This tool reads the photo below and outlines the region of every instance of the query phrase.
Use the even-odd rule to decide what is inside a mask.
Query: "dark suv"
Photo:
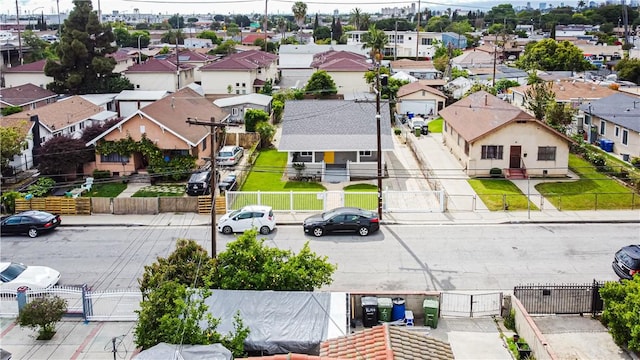
[[[192,196],[197,195],[205,195],[210,194],[211,176],[211,170],[201,171],[193,173],[190,178],[187,185],[187,194]],[[219,181],[220,176],[217,172],[217,180]]]
[[[632,279],[635,274],[640,274],[640,245],[629,245],[622,248],[615,254],[614,261],[612,262],[612,266],[614,270],[619,277],[623,279]]]

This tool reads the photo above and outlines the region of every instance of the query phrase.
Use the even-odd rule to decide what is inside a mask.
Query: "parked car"
[[[632,279],[634,275],[640,274],[640,245],[635,244],[626,246],[617,251],[614,257],[612,264],[613,269],[621,279]]]
[[[257,228],[261,234],[265,235],[270,233],[276,226],[275,217],[271,206],[250,205],[237,210],[227,213],[220,218],[217,224],[217,230],[225,234],[231,234],[237,232],[243,232],[253,228]]]
[[[218,187],[221,193],[225,191],[233,191],[237,189],[237,178],[235,174],[228,174],[223,180],[218,183]]]
[[[16,290],[20,287],[26,287],[30,289],[40,289],[52,287],[57,284],[60,278],[61,273],[49,267],[41,266],[28,266],[21,263],[11,262],[2,262],[0,265],[0,288],[3,290]]]
[[[207,170],[205,171],[201,171],[195,172],[191,175],[187,184],[186,194],[193,196],[202,195],[206,195],[211,193],[211,170]],[[220,173],[216,170],[216,182],[220,182]]]
[[[42,35],[41,38],[43,40],[52,43],[58,41],[58,37],[56,35],[50,34],[44,34],[46,35]]]
[[[243,156],[244,150],[242,147],[236,146],[224,146],[218,153],[216,160],[218,165],[225,166],[233,166],[237,164]]]
[[[343,207],[330,210],[320,214],[309,217],[303,221],[304,232],[312,234],[317,237],[323,236],[324,234],[332,232],[353,232],[357,233],[361,236],[366,236],[373,232],[379,230],[379,219],[377,213],[353,207]]]
[[[4,234],[21,234],[26,233],[29,237],[33,238],[37,237],[40,233],[53,230],[62,223],[59,215],[55,215],[43,211],[31,210],[8,216],[3,217],[0,224],[0,232]]]

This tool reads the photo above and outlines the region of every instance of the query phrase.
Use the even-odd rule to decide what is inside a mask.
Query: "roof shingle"
[[[14,106],[21,106],[42,100],[55,97],[57,96],[57,94],[49,90],[30,83],[28,83],[23,85],[2,89],[0,100],[3,103]]]
[[[7,118],[16,119],[22,119],[29,120],[32,115],[38,115],[39,122],[52,130],[60,129],[83,120],[89,119],[93,116],[103,112],[102,108],[81,97],[76,95],[64,101],[60,101],[38,108],[24,111],[7,116]]]
[[[28,73],[44,73],[44,69],[47,60],[43,59],[32,63],[11,67],[3,70],[6,73],[21,73],[19,72]]]

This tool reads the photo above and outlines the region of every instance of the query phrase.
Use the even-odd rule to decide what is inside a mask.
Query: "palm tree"
[[[284,38],[286,33],[287,27],[287,23],[284,17],[279,17],[277,20],[277,27],[278,29],[281,33],[281,44],[284,40]]]
[[[362,18],[362,13],[360,8],[355,8],[351,11],[350,22],[355,26],[356,30],[360,30],[360,26]]]
[[[583,8],[586,4],[585,1],[581,0],[578,3],[578,10]]]
[[[385,45],[388,43],[388,38],[386,34],[383,30],[376,29],[375,24],[370,26],[367,33],[365,34],[364,39],[365,41],[362,47],[364,49],[371,49],[370,54],[373,60],[379,64],[381,59],[382,59]]]
[[[299,28],[301,28],[304,24],[307,12],[307,4],[303,2],[299,1],[296,1],[292,7],[292,11],[294,15],[294,17]]]
[[[368,29],[371,23],[371,18],[370,14],[366,13],[363,13],[361,16],[360,29]]]

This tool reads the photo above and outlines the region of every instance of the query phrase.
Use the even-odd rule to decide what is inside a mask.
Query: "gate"
[[[603,310],[603,302],[598,290],[605,284],[594,280],[592,284],[559,284],[537,285],[522,285],[514,287],[514,295],[523,305],[529,314],[579,314],[590,313],[594,316]]]
[[[440,312],[442,316],[474,317],[500,315],[502,308],[502,300],[503,296],[502,292],[474,294],[460,293],[442,292],[441,297]]]

